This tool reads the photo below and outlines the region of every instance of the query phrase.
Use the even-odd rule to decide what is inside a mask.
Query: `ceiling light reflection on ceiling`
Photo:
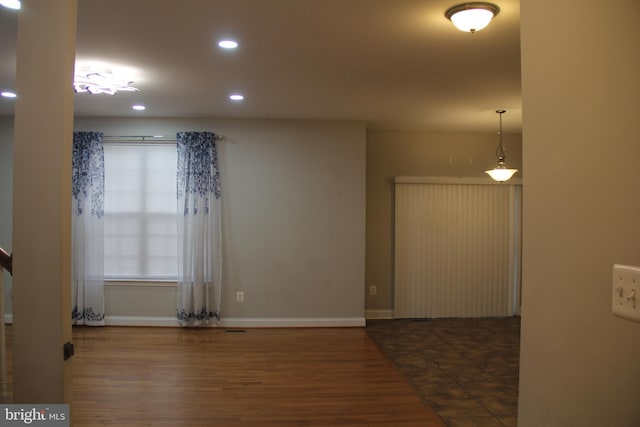
[[[146,109],[147,108],[143,105],[142,105],[136,104],[138,105],[134,105],[133,104],[132,109],[139,111],[142,111]]]
[[[113,95],[120,91],[139,91],[139,89],[130,85],[134,82],[119,78],[108,72],[87,72],[89,73],[76,72],[74,79],[74,89],[76,93],[104,94]]]
[[[240,101],[244,100],[244,96],[240,94],[233,94],[229,96],[229,99],[233,101]]]
[[[458,29],[464,32],[469,32],[473,33],[486,27],[499,12],[500,8],[494,4],[482,2],[473,2],[459,5],[449,8],[445,13],[446,18],[450,20]]]
[[[16,98],[17,96],[17,94],[13,92],[8,91],[4,91],[0,93],[1,96],[7,98]]]
[[[224,49],[234,49],[238,47],[238,43],[232,40],[223,40],[218,43],[218,46]]]
[[[20,10],[21,8],[21,4],[20,0],[0,0],[0,5],[11,9]]]

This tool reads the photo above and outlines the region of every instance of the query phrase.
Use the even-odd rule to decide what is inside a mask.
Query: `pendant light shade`
[[[498,110],[496,111],[500,116],[499,144],[496,150],[496,154],[498,162],[495,168],[490,170],[485,171],[490,177],[496,181],[503,182],[508,180],[519,170],[507,168],[505,161],[506,158],[504,148],[502,142],[502,137],[503,133],[502,126],[502,115],[507,111],[503,110]]]
[[[457,5],[450,8],[445,12],[445,16],[460,30],[464,32],[469,32],[473,33],[486,27],[491,21],[500,11],[499,7],[491,3],[479,2],[474,2]]]
[[[517,171],[517,169],[507,169],[503,164],[502,167],[498,166],[491,170],[487,170],[486,173],[490,175],[490,177],[496,181],[501,182],[508,181]]]

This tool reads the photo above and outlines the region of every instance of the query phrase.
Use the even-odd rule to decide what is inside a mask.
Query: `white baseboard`
[[[181,326],[180,325],[176,317],[147,317],[125,316],[105,316],[105,326],[130,326],[175,327]]]
[[[223,318],[218,326],[228,328],[269,328],[318,327],[364,327],[366,323],[364,318]],[[105,317],[105,326],[137,326],[160,327],[180,327],[178,320],[174,317],[107,316],[106,316]],[[366,319],[391,319],[390,314],[385,314],[391,310],[373,310],[376,316],[390,316],[388,317],[371,317],[368,310]],[[11,313],[5,316],[5,324],[12,324],[13,321]],[[380,315],[376,312],[385,312]]]
[[[392,319],[393,319],[393,310],[389,309],[373,309],[369,310],[365,310],[365,318],[369,320]]]
[[[223,318],[221,322],[221,326],[226,327],[237,327],[258,328],[263,327],[271,328],[314,327],[364,327],[366,323],[364,318]]]
[[[361,327],[365,326],[365,318],[223,318],[217,326],[227,328],[270,328],[309,327]],[[174,327],[180,326],[178,320],[172,317],[142,317],[120,316],[105,316],[105,325],[110,326],[151,326]]]
[[[120,316],[105,316],[105,326],[154,326],[175,327],[179,326],[179,323],[175,317],[142,317]],[[13,322],[12,314],[7,314],[5,317],[5,324],[12,324]]]

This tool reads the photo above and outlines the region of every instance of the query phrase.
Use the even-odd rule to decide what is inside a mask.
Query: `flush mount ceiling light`
[[[120,91],[138,91],[140,90],[130,85],[134,82],[119,78],[108,72],[81,72],[76,72],[74,79],[74,89],[76,93],[104,94],[113,95]]]
[[[244,100],[244,96],[241,94],[231,94],[229,97],[230,100],[235,101],[240,101]]]
[[[0,5],[11,9],[20,10],[21,8],[21,1],[19,0],[0,0]]]
[[[4,91],[0,93],[1,96],[7,98],[16,98],[17,96],[17,94],[13,92],[8,91]]]
[[[473,2],[454,6],[448,9],[445,13],[446,18],[450,20],[459,30],[473,33],[486,27],[491,21],[500,11],[499,7],[491,3],[479,2]]]
[[[503,133],[502,128],[502,115],[507,111],[503,110],[495,110],[500,116],[499,144],[496,150],[496,154],[498,161],[497,166],[493,169],[485,171],[490,177],[496,181],[503,182],[508,180],[519,170],[515,169],[510,169],[506,167],[505,160],[506,156],[505,155],[504,148],[502,142],[502,137]]]

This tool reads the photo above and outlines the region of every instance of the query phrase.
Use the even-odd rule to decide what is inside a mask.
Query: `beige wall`
[[[367,183],[366,276],[366,306],[369,317],[389,317],[393,308],[393,200],[393,176],[487,177],[484,171],[493,167],[496,163],[495,151],[498,143],[497,133],[443,133],[412,131],[379,131],[367,131]],[[521,136],[517,134],[504,134],[503,141],[506,151],[508,165],[521,170],[514,177],[523,178],[521,154]],[[369,286],[377,286],[377,296],[369,295]],[[509,120],[506,113],[503,121]]]
[[[72,339],[71,312],[71,161],[74,106],[72,84],[77,14],[77,0],[56,0],[47,2],[25,1],[18,20],[16,71],[15,89],[21,95],[15,99],[15,118],[13,154],[13,209],[12,234],[13,270],[12,305],[14,309],[12,334],[13,368],[13,402],[18,403],[68,403],[71,399],[71,360],[64,360],[60,349]],[[40,76],[33,70],[44,70],[48,72]]]
[[[611,316],[613,263],[640,265],[640,197],[639,160],[640,110],[638,106],[640,66],[640,1],[620,0],[608,3],[592,0],[521,0],[523,110],[523,156],[527,175],[524,196],[522,343],[521,354],[519,426],[631,427],[640,425],[640,324]]]

